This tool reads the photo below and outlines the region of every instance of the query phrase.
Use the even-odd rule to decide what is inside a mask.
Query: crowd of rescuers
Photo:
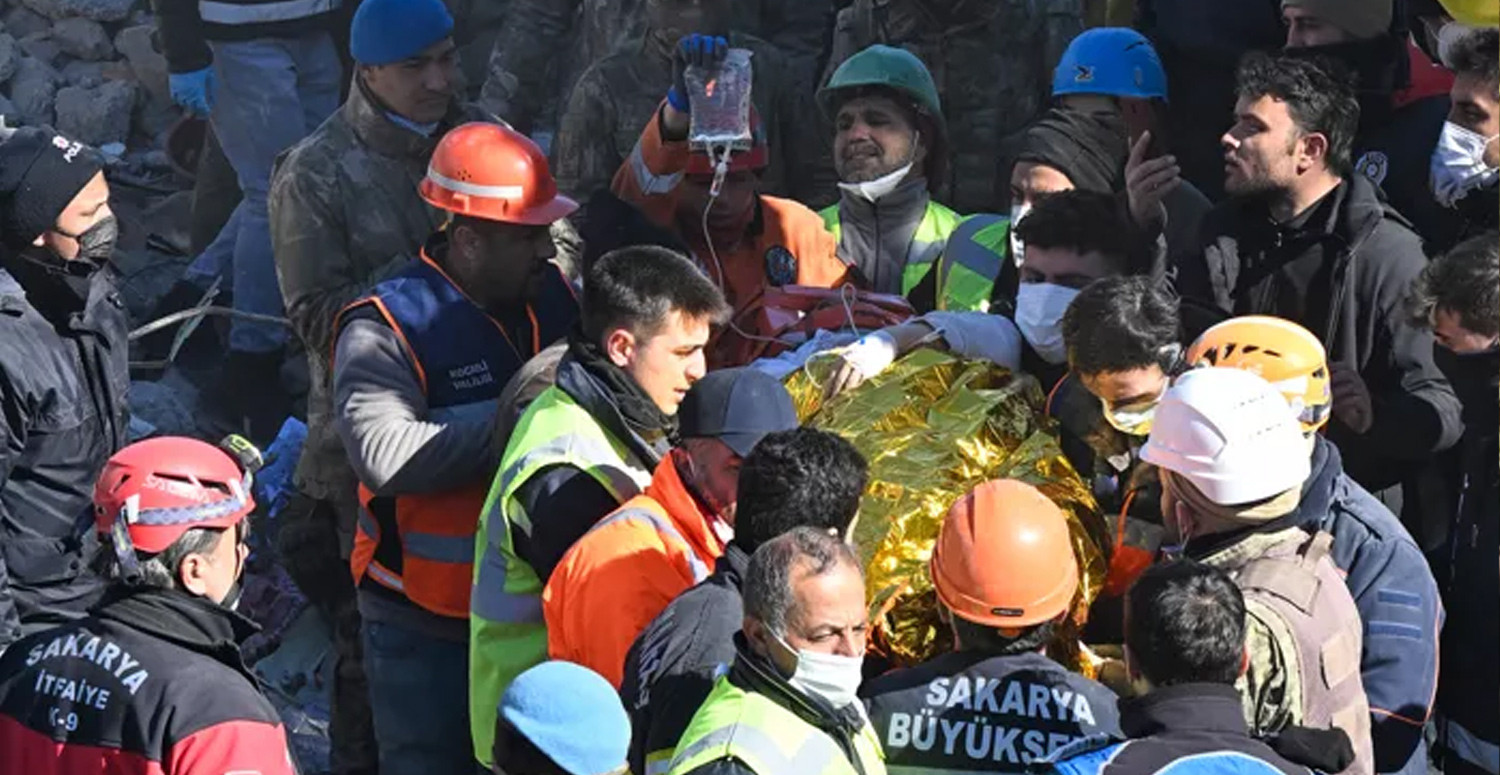
[[[308,361],[307,437],[271,551],[332,629],[329,734],[332,772],[636,775],[1191,772],[1500,775],[1500,468],[1500,18],[1473,1],[1281,0],[1257,16],[1178,0],[1140,2],[1135,26],[1084,26],[1083,3],[956,3],[939,14],[920,0],[802,2],[510,0],[511,23],[498,31],[437,0],[364,0],[361,4],[157,1],[173,100],[206,117],[244,199],[159,309],[194,303],[217,277],[240,312],[285,316]],[[0,132],[0,773],[297,773],[282,717],[240,651],[257,626],[237,610],[257,508],[251,490],[262,458],[249,439],[129,438],[128,319],[111,259],[118,234],[102,154],[45,126]],[[839,434],[804,426],[783,378],[807,361],[802,342],[834,354],[826,396],[855,391],[919,347],[995,364],[1039,380],[1063,451],[1107,518],[1106,576],[1083,637],[1105,657],[1093,679],[1049,658],[1082,576],[1064,512],[1030,483],[996,478],[952,494],[926,564],[949,651],[900,669],[867,658],[871,603],[854,531],[871,476],[864,456]],[[233,324],[213,408],[268,443],[291,406],[278,377],[288,329],[241,317]],[[694,141],[693,70],[719,69],[737,48],[754,51],[747,147],[722,156]]]

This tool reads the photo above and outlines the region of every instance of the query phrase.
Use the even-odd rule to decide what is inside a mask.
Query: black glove
[[[673,51],[672,62],[673,84],[667,95],[667,101],[676,110],[686,113],[690,110],[689,94],[685,82],[685,70],[689,66],[712,68],[719,66],[726,58],[729,48],[727,41],[724,37],[695,33],[682,37]]]
[[[1348,735],[1341,728],[1322,729],[1294,726],[1290,726],[1263,740],[1278,754],[1289,761],[1321,772],[1334,773],[1347,769],[1355,760],[1355,753]]]

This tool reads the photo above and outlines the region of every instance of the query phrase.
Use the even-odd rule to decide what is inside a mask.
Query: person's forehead
[[[1454,103],[1466,103],[1493,113],[1500,98],[1500,82],[1490,81],[1477,73],[1459,73],[1454,75],[1454,82],[1449,95]]]
[[[1254,97],[1240,97],[1236,104],[1236,113],[1252,115],[1269,125],[1275,125],[1281,123],[1289,123],[1291,119],[1290,111],[1286,103],[1273,95],[1267,94]]]
[[[1086,388],[1097,395],[1101,394],[1118,395],[1129,392],[1136,392],[1138,389],[1156,387],[1165,376],[1159,365],[1153,364],[1147,366],[1127,370],[1102,372],[1079,375]]]
[[[798,611],[804,623],[812,624],[835,620],[842,621],[851,617],[851,610],[863,611],[863,588],[857,568],[847,560],[838,560],[822,573],[815,573],[811,558],[799,557],[795,562],[789,575],[789,581]]]
[[[891,96],[886,94],[872,93],[865,93],[853,97],[844,102],[839,110],[839,115],[855,115],[869,111],[877,111],[885,113],[900,114],[900,104]]]
[[[1073,186],[1067,175],[1055,167],[1035,161],[1018,161],[1013,165],[1011,179],[1012,185],[1025,186],[1046,191],[1055,191],[1070,190]]]
[[[1440,307],[1433,310],[1432,321],[1435,332],[1447,337],[1459,337],[1474,334],[1462,326],[1460,314]]]
[[[1023,267],[1046,274],[1083,273],[1096,266],[1110,264],[1109,260],[1104,254],[1093,250],[1081,253],[1075,248],[1062,246],[1044,247],[1028,245],[1023,258]]]

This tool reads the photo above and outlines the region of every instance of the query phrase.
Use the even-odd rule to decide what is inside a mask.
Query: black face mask
[[[1464,421],[1470,427],[1495,427],[1500,417],[1500,397],[1496,394],[1500,385],[1500,350],[1494,347],[1477,353],[1459,354],[1435,344],[1435,363],[1448,379],[1461,403]]]
[[[114,215],[109,215],[94,224],[80,234],[74,235],[59,231],[58,233],[76,240],[79,246],[78,260],[87,260],[97,264],[105,263],[112,258],[118,235],[118,222]]]

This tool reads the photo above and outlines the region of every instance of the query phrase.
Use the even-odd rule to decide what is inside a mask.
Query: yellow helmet
[[[1243,316],[1224,321],[1208,329],[1188,349],[1186,360],[1189,366],[1215,366],[1239,369],[1255,373],[1272,384],[1287,398],[1304,432],[1310,434],[1321,428],[1328,421],[1332,402],[1330,378],[1325,349],[1316,336],[1302,326],[1284,319],[1270,316]]]
[[[1492,28],[1500,26],[1500,6],[1493,0],[1440,0],[1443,7],[1456,21],[1471,27],[1488,27]]]

